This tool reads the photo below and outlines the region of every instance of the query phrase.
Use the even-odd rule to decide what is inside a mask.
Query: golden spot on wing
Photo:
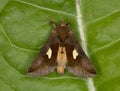
[[[52,55],[52,51],[51,48],[49,48],[46,54],[47,54],[49,59],[50,59]]]
[[[75,48],[73,51],[73,57],[75,60],[78,55],[78,53]]]

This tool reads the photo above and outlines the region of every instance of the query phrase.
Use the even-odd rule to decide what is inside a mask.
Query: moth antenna
[[[52,28],[56,28],[57,27],[55,23],[56,22],[50,21],[50,25],[54,27]]]
[[[66,26],[69,27],[70,25],[69,21],[68,23],[67,21]]]

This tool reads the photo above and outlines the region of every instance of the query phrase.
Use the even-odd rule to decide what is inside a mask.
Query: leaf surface
[[[0,0],[0,58],[0,91],[58,91],[88,91],[87,79],[78,78],[71,74],[66,71],[63,76],[59,76],[55,71],[47,76],[39,77],[31,77],[26,74],[28,68],[37,55],[48,39],[50,33],[53,28],[49,25],[49,21],[54,21],[58,23],[62,20],[67,21],[71,23],[71,29],[74,33],[77,39],[80,41],[79,29],[77,23],[77,17],[76,4],[75,0],[18,0]],[[119,91],[120,89],[119,85],[120,81],[119,77],[120,75],[120,55],[119,57],[120,51],[120,30],[119,32],[120,26],[120,4],[118,0],[110,0],[112,1],[106,0],[103,1],[99,0],[83,0],[79,2],[80,8],[81,12],[82,10],[82,15],[83,25],[85,28],[84,32],[86,35],[86,40],[87,46],[92,63],[96,66],[98,73],[94,80],[94,86],[97,91]],[[82,39],[80,43],[82,43]]]

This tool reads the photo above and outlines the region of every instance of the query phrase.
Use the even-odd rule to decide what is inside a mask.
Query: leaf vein
[[[77,17],[75,15],[65,12],[53,9],[47,8],[42,6],[38,6],[38,5],[27,2],[20,0],[15,0],[15,1],[25,4],[35,7],[41,9],[49,11],[56,13],[58,13],[66,15],[73,17]]]
[[[120,9],[116,10],[105,15],[96,19],[91,21],[85,24],[87,24],[88,25],[94,23],[95,23],[108,17],[118,12],[120,12]]]
[[[10,66],[11,67],[16,70],[16,71],[22,75],[23,74],[12,65],[10,64],[4,56],[1,57],[3,58],[6,63],[7,61],[8,66],[9,64]]]
[[[83,78],[76,77],[67,76],[64,76],[60,77],[38,77],[40,78],[50,80],[54,80],[67,79],[81,79]],[[26,77],[26,76],[25,75],[25,77]],[[85,79],[83,79],[83,80],[84,80]]]
[[[24,51],[33,52],[39,52],[39,51],[28,49],[24,48],[14,44],[10,39],[6,32],[4,31],[6,30],[2,30],[2,31],[4,35],[7,39],[11,46],[15,47],[16,48]]]
[[[14,87],[13,87],[9,84],[3,80],[1,79],[0,79],[3,83],[10,87],[13,91],[16,91]]]
[[[120,39],[118,39],[114,41],[101,47],[94,50],[92,51],[94,52],[104,49],[113,45],[118,42],[120,42]]]
[[[84,27],[82,17],[81,9],[80,8],[81,4],[81,0],[76,0],[76,5],[77,17],[78,31],[79,29],[80,38],[83,42],[82,43],[82,47],[86,54],[88,55],[87,49],[86,45],[87,45],[85,41],[86,41],[84,30]],[[95,91],[95,88],[94,83],[92,78],[88,78],[86,81],[87,87],[88,85],[88,90],[91,91]]]

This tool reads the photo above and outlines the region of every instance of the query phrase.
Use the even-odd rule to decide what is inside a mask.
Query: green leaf
[[[86,91],[90,90],[90,91],[94,88],[98,91],[120,91],[119,83],[120,84],[120,55],[119,57],[120,51],[120,35],[119,27],[120,21],[120,4],[118,0],[110,0],[112,1],[106,0],[82,0],[76,3],[76,0],[0,0],[0,91],[81,91]],[[46,76],[40,77],[31,77],[26,74],[28,68],[47,40],[52,29],[53,28],[49,25],[49,21],[54,21],[58,23],[62,20],[66,21],[71,22],[71,29],[75,34],[77,39],[80,40],[79,29],[77,18],[78,13],[76,10],[76,4],[78,4],[81,6],[80,9],[82,12],[82,17],[83,26],[85,27],[86,39],[87,46],[92,63],[96,66],[97,72],[98,73],[94,80],[94,87],[89,88],[87,84],[88,80],[79,78],[71,74],[66,71],[64,75],[62,76],[57,75],[56,72],[54,72]],[[82,39],[80,43],[82,44]]]
[[[120,29],[119,31],[120,27],[120,5],[119,0],[110,0],[112,1],[106,0],[91,0],[93,1],[87,0],[83,0],[82,4],[84,21],[85,21],[86,29],[87,45],[88,43],[87,48],[88,46],[90,56],[97,69],[97,73],[98,73],[97,77],[94,79],[95,83],[94,83],[97,90],[98,91],[119,91],[120,89],[119,85],[120,83],[120,78],[119,80],[120,74]]]

